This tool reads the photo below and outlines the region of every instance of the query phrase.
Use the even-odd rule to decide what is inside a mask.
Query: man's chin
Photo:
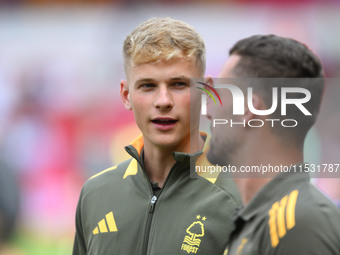
[[[164,138],[164,137],[160,139],[153,139],[152,143],[157,147],[165,149],[171,149],[176,150],[180,143],[178,140],[171,137]]]
[[[210,163],[214,165],[219,165],[221,166],[226,164],[225,160],[225,156],[224,158],[223,156],[218,154],[219,153],[216,153],[210,148],[208,152],[207,153],[207,158]]]

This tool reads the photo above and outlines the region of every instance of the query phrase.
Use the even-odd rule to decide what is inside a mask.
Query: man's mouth
[[[158,130],[166,131],[171,130],[175,127],[178,120],[177,120],[173,118],[163,117],[159,117],[161,118],[155,118],[151,120],[151,121]]]
[[[154,118],[156,119],[152,119],[151,121],[156,124],[164,125],[168,125],[176,123],[177,121],[176,119],[168,118]]]

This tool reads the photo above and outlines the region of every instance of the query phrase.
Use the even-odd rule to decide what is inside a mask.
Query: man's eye
[[[177,82],[172,84],[174,85],[172,86],[177,87],[183,87],[187,86],[187,83],[185,82]]]
[[[141,83],[140,88],[144,89],[148,89],[156,87],[154,86],[156,85],[152,84],[146,83],[148,84],[142,84]]]

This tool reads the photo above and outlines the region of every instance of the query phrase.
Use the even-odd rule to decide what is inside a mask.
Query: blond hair
[[[128,66],[160,61],[161,60],[169,60],[173,58],[183,56],[189,58],[196,58],[198,68],[199,68],[203,76],[205,71],[205,46],[203,40],[193,27],[181,21],[170,18],[153,18],[144,22],[135,28],[135,30],[125,39],[123,49],[124,62],[125,72],[126,72]]]

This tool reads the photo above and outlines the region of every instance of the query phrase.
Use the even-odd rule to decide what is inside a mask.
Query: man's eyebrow
[[[150,78],[140,78],[142,79],[138,79],[136,82],[136,83],[149,82],[154,82],[154,79]]]
[[[178,76],[171,77],[167,80],[173,81],[182,80],[190,80],[190,78],[186,76],[182,75]],[[137,80],[136,83],[147,82],[155,82],[155,80],[151,78],[141,78]]]
[[[186,76],[182,75],[178,76],[171,77],[167,80],[171,82],[176,81],[184,81],[182,80],[189,81],[190,79],[190,78]],[[137,84],[146,83],[152,83],[157,82],[154,79],[150,78],[142,78],[138,79],[135,83],[137,86]]]
[[[190,78],[186,76],[182,75],[180,76],[172,77],[168,80],[176,81],[177,80],[190,80]]]

